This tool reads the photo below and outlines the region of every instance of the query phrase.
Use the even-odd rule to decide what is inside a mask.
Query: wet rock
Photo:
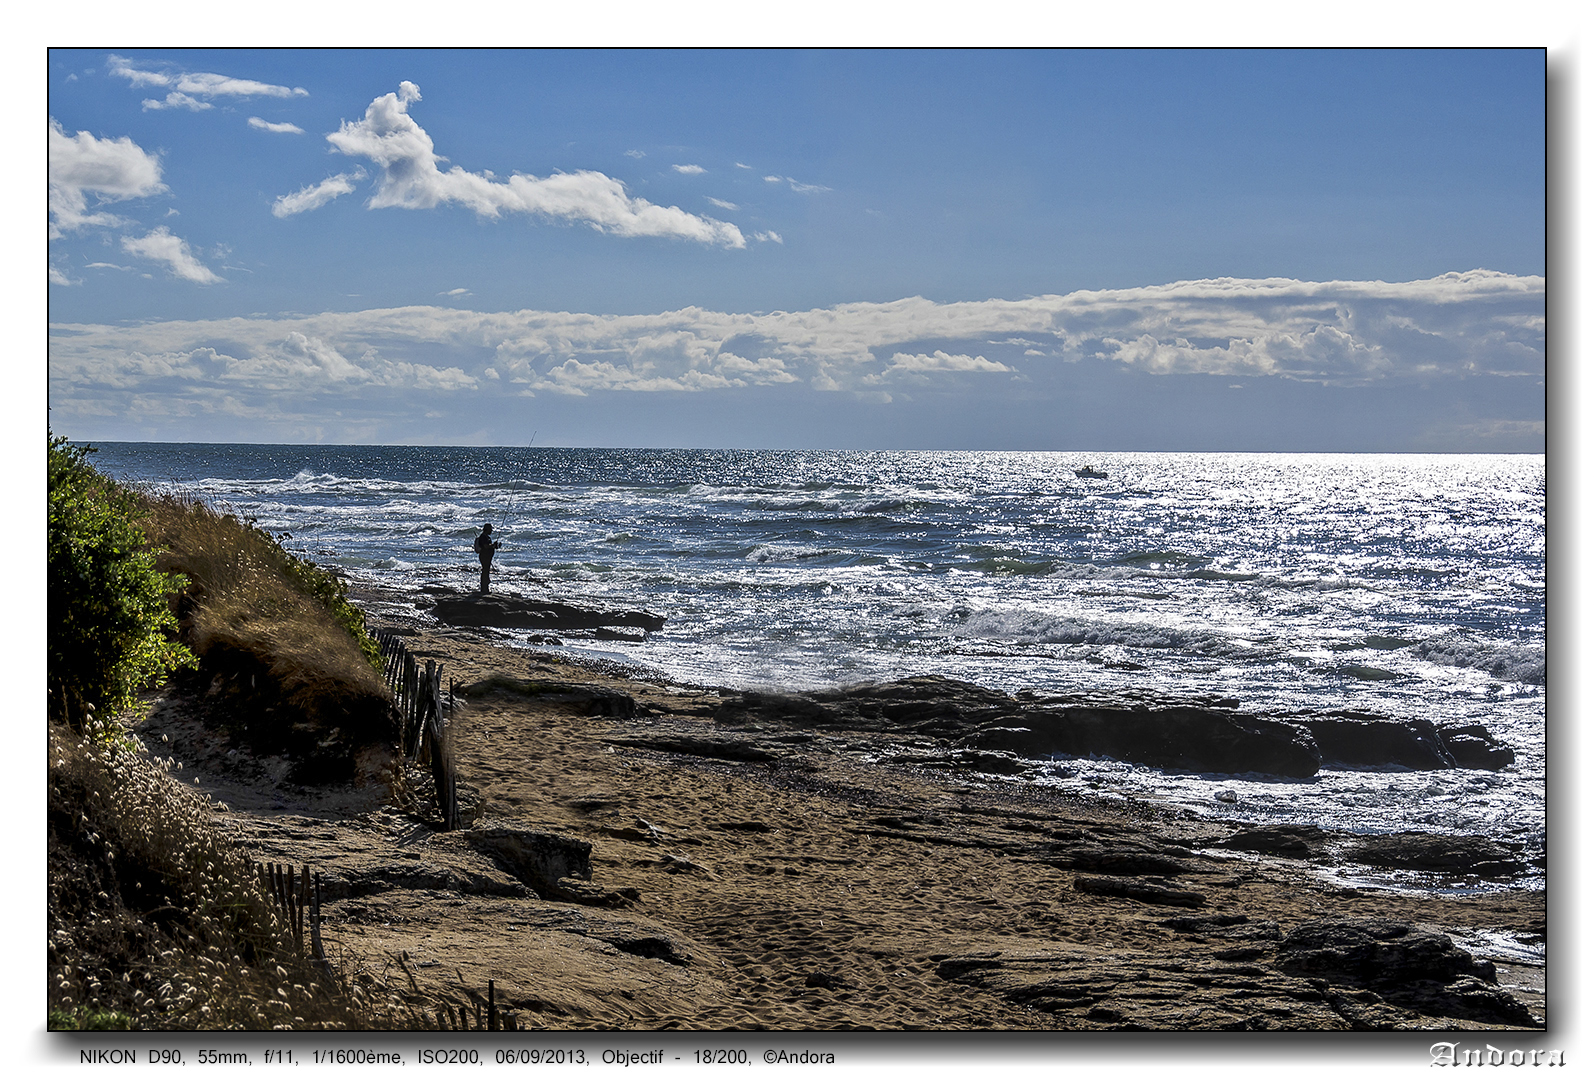
[[[1388,868],[1494,877],[1510,876],[1525,871],[1527,867],[1510,848],[1481,836],[1452,836],[1408,832],[1377,836],[1358,837],[1343,845],[1339,852],[1343,858],[1362,864]]]
[[[663,628],[666,618],[650,612],[631,610],[608,610],[509,595],[465,593],[439,589],[426,589],[435,596],[432,612],[440,621],[452,626],[479,628],[485,627],[557,631],[593,630],[627,627],[652,632]]]
[[[1315,775],[1320,757],[1310,734],[1299,726],[1209,706],[1156,706],[1136,702],[1118,706],[1102,703],[1074,704],[1057,697],[1036,703],[937,675],[887,683],[800,694],[744,693],[725,696],[715,714],[716,724],[745,728],[776,725],[823,729],[917,733],[951,741],[960,750],[1009,752],[1027,757],[1102,755],[1154,766],[1196,771],[1253,772],[1301,777]]]
[[[1302,719],[1302,724],[1312,733],[1324,760],[1353,768],[1398,766],[1418,771],[1456,767],[1456,762],[1434,724],[1426,720],[1399,721],[1364,715],[1342,715],[1330,717]]]
[[[1494,770],[1502,769],[1515,762],[1514,752],[1508,747],[1501,743],[1481,724],[1472,724],[1443,727],[1439,728],[1439,734],[1458,767]]]
[[[1315,825],[1284,825],[1263,826],[1244,830],[1211,844],[1216,848],[1269,854],[1292,858],[1307,858],[1321,851],[1325,833]]]

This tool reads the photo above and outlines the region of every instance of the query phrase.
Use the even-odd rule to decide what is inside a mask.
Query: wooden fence
[[[321,930],[321,877],[319,873],[312,875],[308,864],[297,874],[294,866],[274,863],[252,863],[252,868],[262,887],[273,899],[285,916],[299,950],[303,955],[307,920],[310,937],[310,957],[319,972],[331,974],[331,966],[325,954]]]
[[[317,972],[335,978],[332,966],[326,955],[322,934],[322,878],[319,872],[313,873],[308,865],[299,870],[290,864],[249,862],[251,871],[287,921],[300,954],[304,954],[308,929],[309,955]],[[422,1022],[435,1019],[437,1031],[462,1031],[511,1032],[518,1030],[514,1015],[498,1006],[495,980],[488,979],[485,1003],[478,999],[473,1006],[439,1004],[432,1013],[421,1011]],[[414,988],[414,976],[400,960]]]
[[[384,661],[384,679],[394,695],[394,714],[404,756],[421,764],[430,764],[438,807],[445,831],[459,829],[456,773],[447,713],[452,713],[453,693],[450,689],[445,705],[442,668],[435,661],[427,660],[423,668],[411,655],[398,634],[385,631],[376,634]]]

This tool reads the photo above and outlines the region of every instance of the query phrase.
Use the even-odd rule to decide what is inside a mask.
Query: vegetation
[[[49,738],[49,1022],[51,1029],[355,1029],[412,1025],[411,1016],[315,969],[299,950],[285,916],[262,890],[244,859],[214,832],[206,799],[181,785],[136,742],[91,729],[83,734],[55,723]]]
[[[51,715],[79,725],[90,710],[106,716],[131,705],[139,689],[194,661],[191,652],[176,640],[177,623],[166,597],[184,586],[182,577],[160,572],[135,521],[139,498],[105,478],[88,464],[89,448],[67,446],[65,438],[50,437],[48,447],[48,683]]]
[[[392,741],[387,692],[379,677],[379,653],[338,577],[292,554],[256,525],[188,498],[128,490],[89,465],[91,450],[49,437],[48,611],[49,763],[49,1023],[52,1029],[364,1029],[413,1025],[398,1006],[369,999],[303,958],[285,920],[239,853],[214,831],[207,800],[182,785],[111,717],[135,704],[139,692],[185,670],[187,692],[202,697],[229,732],[266,750],[294,755],[301,783],[348,776],[362,747]]]
[[[333,574],[290,553],[252,521],[219,512],[200,501],[177,494],[144,495],[141,525],[161,570],[181,575],[188,583],[177,604],[182,636],[198,656],[200,682],[226,727],[261,752],[293,756],[299,781],[324,782],[347,778],[361,747],[393,740],[387,690],[381,679],[379,647],[365,631],[363,615],[347,601],[345,583]]]

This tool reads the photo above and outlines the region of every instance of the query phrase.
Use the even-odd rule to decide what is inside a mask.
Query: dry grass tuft
[[[299,951],[285,916],[261,888],[245,861],[212,829],[207,800],[184,787],[133,740],[96,725],[83,735],[53,723],[49,734],[49,1008],[52,1029],[386,1029],[415,1027],[425,1021],[396,1001],[376,999],[315,968]]]
[[[290,554],[251,521],[220,513],[194,498],[165,494],[144,496],[146,511],[141,524],[164,572],[181,572],[190,584],[176,605],[183,639],[199,658],[199,673],[209,697],[220,698],[233,729],[261,752],[287,754],[299,762],[296,778],[307,783],[347,779],[362,746],[393,741],[388,692],[377,668],[375,646],[365,634],[362,615],[345,600],[343,583],[332,574]]]

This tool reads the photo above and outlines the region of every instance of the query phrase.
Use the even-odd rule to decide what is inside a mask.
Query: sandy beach
[[[484,1001],[488,984],[521,1029],[752,1030],[1154,1030],[1523,1028],[1543,1020],[1543,967],[1529,960],[1478,965],[1490,941],[1539,942],[1546,929],[1542,890],[1449,894],[1348,887],[1322,871],[1331,860],[1221,848],[1241,827],[1141,803],[1111,805],[1055,796],[990,774],[901,763],[906,736],[778,732],[752,744],[715,728],[720,694],[490,644],[469,631],[406,628],[416,659],[436,659],[458,691],[452,725],[466,828],[438,831],[425,774],[411,765],[397,801],[381,781],[350,788],[297,787],[281,759],[258,760],[205,734],[195,701],[166,697],[138,728],[147,744],[184,762],[178,775],[216,798],[218,823],[256,859],[312,866],[326,877],[325,934],[336,968],[356,982],[400,996],[428,1014]],[[590,845],[590,880],[537,878],[482,838],[489,834],[550,835]],[[603,700],[631,699],[632,716],[604,715]],[[1308,938],[1313,925],[1339,933],[1338,945]],[[1369,965],[1367,944],[1395,966]]]

